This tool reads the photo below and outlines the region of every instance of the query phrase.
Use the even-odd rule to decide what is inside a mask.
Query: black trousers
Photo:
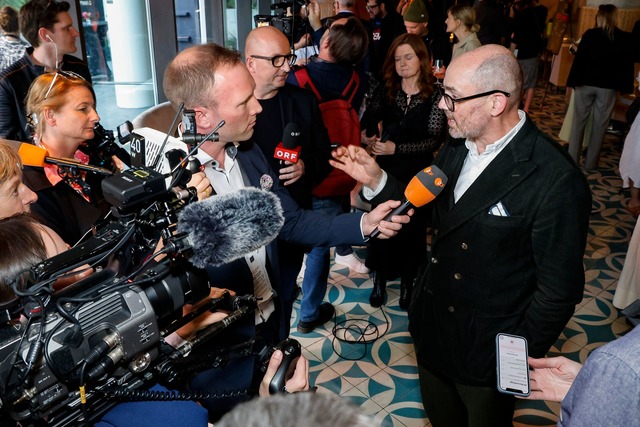
[[[481,387],[458,384],[443,376],[433,373],[418,364],[420,387],[424,408],[433,427],[513,427],[512,419],[514,411],[515,397],[510,395],[501,393],[491,387]]]

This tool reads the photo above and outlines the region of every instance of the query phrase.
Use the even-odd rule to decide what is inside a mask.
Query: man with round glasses
[[[20,26],[22,34],[31,45],[23,57],[0,73],[0,136],[8,139],[31,142],[31,132],[28,126],[24,103],[30,85],[37,77],[47,72],[62,70],[74,72],[91,83],[91,76],[88,67],[82,60],[70,55],[77,50],[76,43],[79,33],[74,26],[69,11],[70,5],[67,1],[43,0],[31,0],[20,8]]]
[[[591,195],[584,176],[562,147],[541,132],[518,106],[522,96],[522,70],[510,50],[498,45],[486,45],[457,57],[450,65],[443,83],[444,94],[439,105],[447,117],[451,137],[434,162],[448,177],[448,183],[436,200],[429,205],[432,210],[432,232],[431,251],[418,274],[409,314],[409,328],[415,344],[422,398],[430,422],[435,427],[512,426],[515,399],[513,395],[498,393],[496,386],[496,335],[500,332],[527,338],[530,357],[543,357],[555,342],[583,296],[584,280],[583,257],[591,207]],[[379,168],[365,152],[354,148],[335,151],[333,164],[364,183],[372,202],[402,198],[404,186]]]

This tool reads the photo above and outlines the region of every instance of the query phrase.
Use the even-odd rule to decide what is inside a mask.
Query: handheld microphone
[[[47,150],[32,144],[15,141],[11,141],[7,140],[14,148],[18,153],[24,166],[43,167],[47,164],[52,164],[61,167],[77,168],[77,169],[107,176],[113,175],[113,173],[108,169],[84,164],[74,159],[49,157]]]
[[[205,200],[189,204],[179,213],[177,228],[178,232],[186,234],[186,243],[195,249],[190,261],[195,267],[219,266],[241,258],[275,239],[284,223],[283,211],[278,197],[272,193],[250,187],[227,194],[209,197]]]
[[[299,139],[301,133],[300,128],[296,123],[288,123],[284,129],[282,142],[276,147],[273,158],[280,159],[281,166],[285,160],[293,163],[297,163],[299,158],[300,148],[301,150]]]
[[[395,209],[383,219],[389,222],[394,215],[403,215],[412,207],[420,207],[434,200],[440,193],[445,186],[448,179],[441,169],[433,165],[422,170],[415,176],[412,179],[405,189],[405,199],[401,205]],[[380,230],[376,227],[372,233],[365,240],[365,242],[371,238],[375,238],[380,234]]]

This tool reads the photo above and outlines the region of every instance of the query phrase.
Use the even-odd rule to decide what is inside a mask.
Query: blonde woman
[[[480,47],[481,44],[476,34],[480,27],[475,21],[476,16],[475,11],[472,7],[465,5],[455,5],[448,9],[446,23],[446,31],[455,35],[458,41],[453,47],[452,60],[464,53]]]

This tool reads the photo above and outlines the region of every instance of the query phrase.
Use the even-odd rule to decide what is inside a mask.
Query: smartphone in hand
[[[521,396],[527,396],[531,393],[528,361],[528,348],[526,339],[523,337],[500,333],[496,337],[497,388],[499,392]]]

